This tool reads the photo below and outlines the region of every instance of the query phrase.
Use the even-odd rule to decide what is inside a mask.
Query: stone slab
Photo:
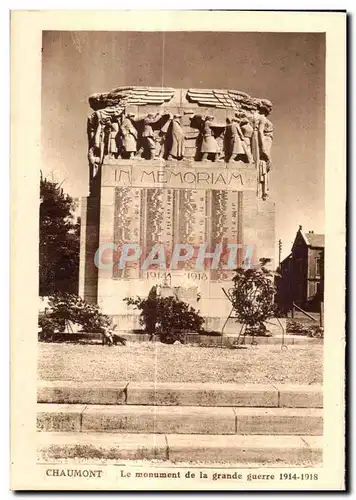
[[[37,404],[37,430],[51,432],[51,431],[76,432],[81,432],[81,421],[83,412],[86,406],[84,405]]]
[[[169,459],[174,462],[187,462],[191,461],[198,462],[260,463],[286,465],[290,466],[301,461],[322,462],[322,438],[315,438],[315,446],[312,450],[306,443],[301,436],[256,436],[252,435],[246,436],[241,435],[227,436],[205,436],[183,435],[167,435]]]
[[[263,407],[278,407],[278,390],[271,385],[248,384],[242,385],[237,384],[183,383],[171,383],[130,383],[127,388],[127,404],[134,405],[153,405],[206,406],[210,407],[215,406],[240,406]]]
[[[38,451],[44,459],[69,459],[82,458],[121,459],[130,460],[152,459],[165,460],[167,457],[167,447],[164,435],[152,434],[135,434],[83,433],[50,432],[46,433],[38,433]]]
[[[323,452],[323,448],[324,440],[323,436],[303,436],[302,438],[309,448],[309,452],[311,457],[311,460],[316,461],[320,461],[322,460]]]
[[[324,437],[322,436],[302,436],[303,439],[309,448],[315,450],[319,448],[320,446],[323,447]]]
[[[323,390],[321,385],[261,384],[242,384],[227,383],[223,384],[209,383],[176,383],[132,382],[134,383],[103,381],[82,382],[76,381],[46,381],[40,380],[37,384],[37,403],[114,405],[118,404],[164,406],[222,406],[267,407],[308,408],[323,408]]]
[[[279,407],[302,408],[323,408],[323,393],[322,386],[318,385],[280,385],[274,384],[279,394]]]
[[[173,462],[230,463],[259,463],[286,465],[290,466],[301,461],[320,463],[322,459],[322,437],[296,436],[245,436],[239,435],[229,436],[182,435],[172,434],[167,436],[155,434],[77,433],[47,432],[49,433],[38,433],[37,448],[42,460],[56,460],[82,458],[97,459],[110,459],[139,460],[146,459],[169,460]],[[312,438],[312,446],[308,445]]]
[[[195,407],[138,406],[131,405],[123,406],[95,406],[93,405],[85,410],[82,417],[82,432],[88,432],[93,431],[131,433],[183,433],[206,434],[235,434],[235,418],[233,408]]]
[[[113,382],[93,381],[89,382],[69,381],[38,381],[37,388],[37,402],[42,403],[75,404],[125,404],[126,400],[126,389],[127,383],[123,382]]]
[[[321,409],[309,408],[234,408],[236,419],[236,434],[260,434],[283,435],[323,435],[323,412]]]
[[[85,407],[80,405],[38,404],[38,429],[44,431],[65,431],[104,432],[137,433],[230,434],[322,435],[323,429],[323,409],[307,408],[288,408],[208,407],[174,406],[110,405],[92,405]]]

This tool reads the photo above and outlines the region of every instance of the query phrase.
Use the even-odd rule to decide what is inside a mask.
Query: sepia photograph
[[[39,142],[36,153],[39,163],[31,164],[32,204],[39,231],[32,236],[35,259],[28,262],[37,292],[31,299],[31,344],[35,357],[32,383],[35,396],[31,435],[38,489],[323,489],[327,488],[325,446],[327,438],[325,376],[328,339],[334,335],[335,404],[338,408],[339,439],[335,456],[339,461],[331,489],[343,489],[343,368],[344,306],[340,295],[334,309],[327,294],[333,292],[326,257],[334,253],[335,234],[339,236],[338,250],[344,251],[345,234],[335,233],[326,212],[328,135],[328,107],[337,104],[327,99],[327,28],[305,31],[295,12],[295,30],[249,29],[209,28],[213,13],[204,12],[200,28],[177,29],[167,21],[167,28],[130,29],[72,28],[74,23],[42,26],[36,38],[40,66],[37,121]],[[335,164],[334,185],[335,207],[343,207],[344,163]],[[337,18],[339,42],[345,37],[345,13],[323,14],[327,19]],[[149,15],[170,19],[176,14],[158,12]],[[346,223],[343,208],[333,216]],[[259,13],[271,16],[278,27],[278,13]],[[341,126],[339,136],[341,147],[346,139]],[[239,18],[238,11],[227,15]]]

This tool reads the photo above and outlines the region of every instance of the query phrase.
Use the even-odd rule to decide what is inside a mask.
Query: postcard
[[[11,17],[11,489],[16,490],[345,490],[345,388],[346,12],[133,11],[13,11]]]

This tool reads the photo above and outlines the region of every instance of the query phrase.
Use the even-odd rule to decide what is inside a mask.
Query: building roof
[[[284,264],[285,263],[290,259],[292,258],[292,253],[288,254],[285,258],[281,260],[280,265]]]
[[[325,238],[324,234],[318,234],[311,232],[307,232],[309,233],[303,233],[303,235],[305,239],[308,246],[316,247],[320,247],[324,248],[325,244]]]
[[[324,234],[317,234],[312,231],[310,231],[307,233],[302,231],[302,226],[299,226],[299,230],[297,232],[292,248],[292,254],[296,245],[298,245],[298,241],[304,241],[304,242],[307,247],[320,248],[324,248],[325,246],[325,238]]]

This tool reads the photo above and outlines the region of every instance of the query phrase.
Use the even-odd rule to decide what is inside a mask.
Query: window
[[[321,276],[321,261],[320,257],[317,257],[316,260],[316,276]]]

